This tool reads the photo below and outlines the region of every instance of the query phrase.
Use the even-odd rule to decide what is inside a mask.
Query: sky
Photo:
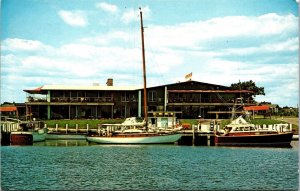
[[[91,85],[95,83],[106,85],[107,78],[113,78],[115,86],[131,85],[136,86],[142,86],[142,61],[139,7],[143,10],[147,80],[148,87],[185,81],[185,75],[192,72],[192,80],[208,83],[229,86],[234,83],[252,80],[256,85],[265,89],[265,96],[255,96],[256,101],[264,101],[283,106],[297,107],[299,103],[299,53],[298,0],[154,0],[150,1],[136,0],[25,0],[1,0],[1,102],[25,102],[27,94],[22,90],[29,89],[34,89],[43,85]]]

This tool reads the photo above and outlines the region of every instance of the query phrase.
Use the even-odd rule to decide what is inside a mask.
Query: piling
[[[193,132],[192,141],[192,145],[195,145],[195,127],[196,126],[192,125],[192,134]]]
[[[210,146],[210,135],[207,135],[207,146]]]

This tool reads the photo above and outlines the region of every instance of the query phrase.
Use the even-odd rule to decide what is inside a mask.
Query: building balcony
[[[27,103],[35,105],[38,104],[43,104],[48,103],[56,105],[60,103],[68,104],[68,102],[71,106],[73,104],[96,103],[94,104],[101,103],[105,103],[124,102],[137,102],[137,100],[135,99],[128,99],[108,97],[51,97],[50,99],[44,98],[39,98],[27,97]],[[49,101],[46,100],[51,100]]]
[[[224,105],[229,105],[234,104],[234,99],[222,99],[206,98],[201,98],[203,99],[197,98],[169,98],[168,100],[168,104],[170,105],[175,104],[173,105],[180,104],[210,104],[215,105],[215,104],[219,105],[226,104]],[[244,100],[243,104],[253,104],[254,102],[255,101],[248,100]],[[238,103],[238,104],[242,104],[243,103]]]
[[[113,98],[111,97],[51,97],[51,102],[56,102],[73,103],[83,103],[81,102],[88,103],[96,103],[103,102],[101,103],[106,102],[113,102]]]
[[[30,96],[28,97],[27,98],[27,102],[47,102],[47,98],[39,98]]]

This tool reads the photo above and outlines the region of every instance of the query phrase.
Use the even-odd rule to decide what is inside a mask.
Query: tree
[[[240,82],[232,84],[230,85],[231,89],[236,90],[249,90],[254,92],[254,95],[265,95],[264,88],[265,87],[257,87],[255,83],[251,79],[250,81]]]

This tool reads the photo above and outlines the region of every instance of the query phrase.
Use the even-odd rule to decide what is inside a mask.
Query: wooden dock
[[[215,146],[214,139],[214,129],[219,128],[216,126],[207,125],[203,125],[201,130],[201,126],[193,125],[192,124],[191,129],[185,129],[178,132],[184,134],[178,142],[178,145],[184,145],[207,146]],[[48,128],[48,134],[45,139],[58,140],[85,140],[87,134],[100,132],[102,127],[99,124],[97,128],[90,128],[88,124],[84,127],[79,127],[77,123],[76,126],[71,128],[66,123],[65,127],[59,127],[57,123],[54,128]],[[6,120],[1,122],[1,145],[5,145],[9,144],[10,131],[16,131],[22,121],[16,120]],[[116,130],[113,126],[106,130],[111,131]],[[46,123],[44,127],[47,127]],[[290,127],[291,129],[291,124]],[[298,141],[298,136],[297,139]]]
[[[96,129],[97,128],[89,128],[88,124],[85,128],[79,128],[77,124],[75,128],[69,128],[67,124],[65,127],[58,127],[58,125],[57,124],[55,128],[48,128],[49,132],[46,138],[51,139],[85,139],[85,136],[89,133],[95,133],[99,132],[101,127],[100,126]],[[178,141],[178,145],[185,145],[206,146],[214,146],[214,132],[202,131],[198,129],[194,128],[190,130],[184,130],[178,131],[183,134],[182,138]],[[111,132],[115,129],[110,129]]]

